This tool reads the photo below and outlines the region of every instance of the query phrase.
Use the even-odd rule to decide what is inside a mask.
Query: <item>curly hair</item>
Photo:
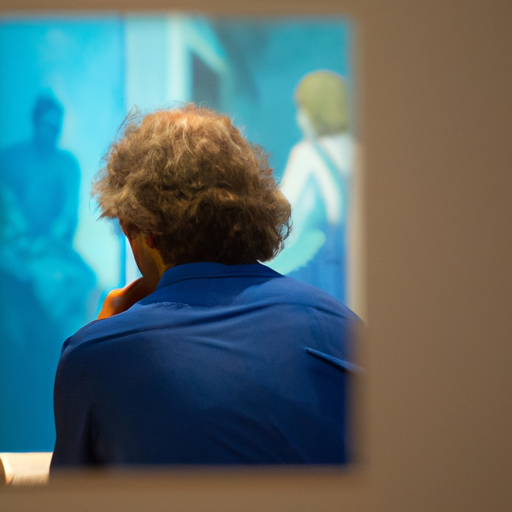
[[[104,159],[105,163],[96,178],[93,188],[103,218],[117,218],[123,223],[131,237],[140,233],[151,234],[165,264],[172,265],[202,261],[208,261],[229,264],[245,264],[272,259],[281,249],[290,229],[291,206],[276,185],[267,157],[260,148],[247,142],[229,118],[190,103],[182,108],[152,113],[140,120],[133,117],[126,121],[123,135],[112,144]]]

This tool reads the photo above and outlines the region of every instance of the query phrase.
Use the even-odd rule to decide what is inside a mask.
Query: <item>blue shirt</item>
[[[228,266],[216,263],[192,263],[171,268],[163,276],[156,291],[124,313],[88,324],[65,342],[55,382],[55,408],[57,439],[51,466],[94,464],[212,464],[345,463],[347,455],[346,428],[346,397],[350,352],[350,332],[356,317],[347,308],[324,292],[277,273],[261,264]]]

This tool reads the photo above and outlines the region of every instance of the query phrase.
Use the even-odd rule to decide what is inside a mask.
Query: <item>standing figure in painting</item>
[[[349,131],[349,115],[346,83],[340,75],[329,71],[316,71],[305,76],[298,85],[295,92],[297,108],[297,121],[303,133],[304,139],[292,148],[280,187],[292,206],[293,231],[283,251],[269,265],[276,270],[322,289],[342,302],[346,302],[346,230],[348,209],[350,178],[353,156],[353,141]]]
[[[77,225],[80,172],[75,156],[57,147],[63,119],[63,106],[49,94],[37,97],[32,113],[32,136],[29,140],[14,144],[0,152],[0,207],[1,211],[0,242],[0,408],[6,420],[0,427],[0,451],[51,450],[54,439],[52,404],[53,377],[58,360],[62,340],[91,318],[96,282],[95,275],[74,249],[72,245]]]

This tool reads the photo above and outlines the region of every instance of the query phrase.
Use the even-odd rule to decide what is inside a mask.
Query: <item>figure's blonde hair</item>
[[[349,115],[347,91],[347,87],[345,81],[341,75],[330,71],[315,71],[305,76],[299,83],[295,91],[295,98],[296,102],[306,113],[315,131],[318,136],[335,134],[347,131],[349,127]]]
[[[99,174],[93,187],[93,194],[97,196],[102,217],[120,219],[131,234],[152,234],[165,262],[173,265],[198,261],[213,261],[228,264],[239,264],[270,260],[279,252],[290,229],[290,205],[277,187],[265,154],[259,148],[248,143],[227,117],[190,104],[178,109],[154,112],[140,120],[131,119],[126,124],[122,138],[114,142],[105,158],[106,164]]]

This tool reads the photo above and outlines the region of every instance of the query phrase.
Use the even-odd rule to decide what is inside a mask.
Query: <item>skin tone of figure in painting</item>
[[[276,270],[322,289],[342,302],[346,302],[345,268],[346,252],[345,236],[348,212],[349,186],[353,155],[353,141],[349,131],[347,88],[344,79],[338,74],[328,71],[316,71],[305,76],[298,85],[295,92],[295,99],[297,106],[297,121],[303,134],[303,140],[292,148],[280,186],[281,190],[292,205],[293,230],[284,250],[269,265]]]

